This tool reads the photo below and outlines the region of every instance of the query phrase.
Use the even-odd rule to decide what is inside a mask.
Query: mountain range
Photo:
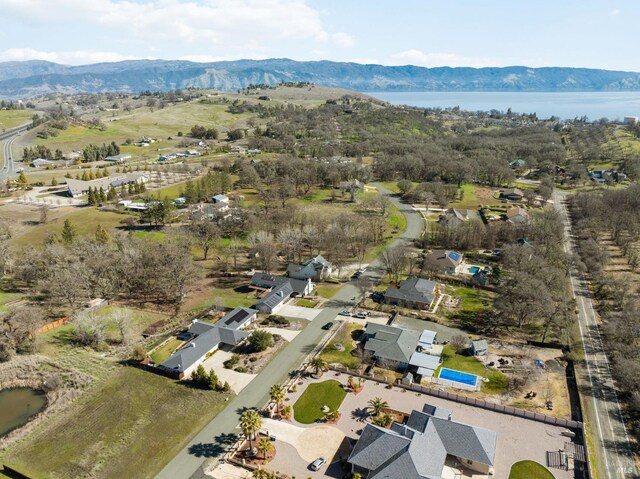
[[[19,62],[0,62],[0,98],[27,98],[53,92],[74,93],[92,93],[110,91],[138,92],[146,90],[162,91],[192,87],[225,90],[237,90],[253,84],[276,84],[281,82],[302,81],[359,91],[497,91],[522,92],[575,91],[640,91],[640,73],[594,69],[557,67],[531,68],[523,66],[477,68],[459,67],[445,67],[429,68],[414,66],[391,66],[325,61],[295,61],[287,59],[268,59],[264,60],[245,60],[198,63],[186,61],[138,60],[77,66],[69,66],[38,60]]]

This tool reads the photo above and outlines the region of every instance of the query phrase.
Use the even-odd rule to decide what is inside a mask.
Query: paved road
[[[571,272],[571,284],[578,311],[579,326],[585,354],[586,376],[582,382],[588,385],[588,390],[582,393],[586,407],[584,413],[586,423],[590,426],[596,449],[590,453],[597,455],[598,477],[607,479],[640,477],[632,457],[632,447],[629,440],[618,400],[618,393],[612,378],[608,360],[600,333],[590,293],[584,275],[574,269]],[[556,191],[553,197],[556,207],[564,219],[566,231],[565,251],[570,254],[576,249],[565,202],[566,194]]]
[[[26,130],[25,124],[21,126],[10,130],[7,130],[0,133],[0,142],[2,145],[2,152],[3,164],[0,170],[0,180],[5,180],[14,176],[16,172],[15,171],[12,152],[12,144],[18,136]]]
[[[284,382],[291,371],[295,370],[323,339],[328,333],[320,328],[329,321],[335,321],[337,314],[346,307],[352,307],[357,303],[353,299],[360,294],[355,283],[351,282],[344,285],[316,318],[264,368],[258,376],[229,403],[227,407],[196,435],[180,453],[172,459],[158,475],[155,479],[183,479],[204,477],[203,464],[206,459],[221,457],[225,452],[237,439],[239,415],[246,408],[261,407],[268,401],[270,385]],[[389,196],[392,202],[402,210],[407,219],[407,227],[403,234],[389,246],[406,243],[421,236],[423,229],[423,218],[409,206],[401,203],[391,192],[376,184],[381,193]],[[385,273],[382,264],[377,258],[362,277],[374,280]]]

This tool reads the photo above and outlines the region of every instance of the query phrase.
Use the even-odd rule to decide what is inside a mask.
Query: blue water
[[[475,274],[479,272],[481,268],[474,266],[468,269],[471,274]]]
[[[474,111],[488,111],[493,109],[506,112],[510,107],[513,112],[526,113],[535,113],[542,119],[554,116],[564,119],[586,116],[591,120],[596,120],[604,117],[610,120],[621,120],[625,116],[640,116],[640,92],[485,92],[366,92],[371,96],[396,105],[406,105],[427,108],[446,108],[458,106],[463,110]]]
[[[451,381],[460,383],[471,386],[475,386],[477,382],[478,376],[458,371],[445,368],[442,368],[440,371],[439,378]]]

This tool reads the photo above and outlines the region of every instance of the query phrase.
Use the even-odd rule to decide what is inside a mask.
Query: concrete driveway
[[[292,304],[285,304],[278,310],[276,314],[288,317],[300,319],[304,319],[310,321],[314,319],[322,312],[323,308],[308,308],[304,307],[296,306]]]
[[[291,330],[282,328],[270,327],[262,327],[258,330],[266,331],[272,334],[276,334],[282,336],[286,341],[290,342],[302,331],[298,330]]]
[[[218,377],[224,384],[226,380],[236,394],[243,390],[257,375],[256,374],[242,373],[229,369],[225,368],[223,363],[232,357],[232,353],[227,351],[219,350],[214,354],[203,362],[203,367],[208,371],[212,369],[215,371]]]

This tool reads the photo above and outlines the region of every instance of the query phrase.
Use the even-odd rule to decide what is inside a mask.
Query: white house
[[[105,161],[117,163],[123,163],[127,160],[132,158],[132,155],[128,154],[117,154],[119,155],[114,155],[106,157]]]

